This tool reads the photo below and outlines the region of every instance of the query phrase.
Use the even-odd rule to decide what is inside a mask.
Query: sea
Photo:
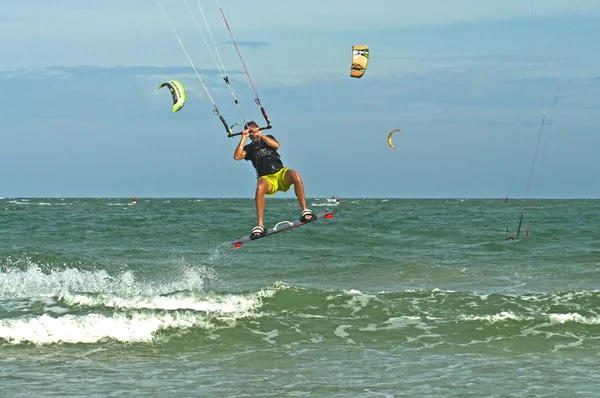
[[[600,200],[436,199],[341,198],[339,206],[326,198],[307,200],[316,213],[332,208],[334,216],[233,248],[232,240],[248,233],[256,223],[254,199],[138,198],[134,206],[131,198],[0,198],[0,397],[275,397],[298,396],[331,397],[600,397]],[[267,198],[265,226],[298,219],[301,209],[294,197]],[[519,238],[515,238],[521,214],[523,218]]]

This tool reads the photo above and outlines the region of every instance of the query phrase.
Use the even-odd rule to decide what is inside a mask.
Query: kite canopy
[[[351,77],[358,78],[362,77],[366,71],[367,66],[369,57],[369,50],[368,46],[364,45],[356,45],[352,47],[352,58],[351,73]]]
[[[387,141],[389,146],[393,149],[395,149],[395,148],[392,142],[392,138],[393,134],[397,132],[397,133],[402,134],[403,134],[403,131],[399,129],[397,129],[392,131],[391,131],[388,136]]]
[[[166,82],[159,85],[159,89],[167,85],[172,95],[173,101],[173,112],[177,112],[184,106],[186,99],[186,95],[185,90],[181,83],[175,80],[171,80],[173,81]]]

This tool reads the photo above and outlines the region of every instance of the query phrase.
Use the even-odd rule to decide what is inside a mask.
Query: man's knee
[[[264,195],[266,193],[270,192],[271,190],[271,185],[267,180],[260,178],[257,184],[256,193]]]
[[[292,169],[289,169],[287,170],[285,178],[287,185],[291,185],[299,181],[300,179],[300,174],[296,171]]]

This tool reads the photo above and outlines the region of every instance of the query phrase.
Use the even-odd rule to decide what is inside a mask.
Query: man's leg
[[[264,226],[263,218],[266,201],[265,200],[265,193],[270,192],[272,188],[271,189],[271,184],[267,180],[263,178],[258,178],[257,185],[255,197],[256,208],[257,220],[257,226]]]
[[[284,180],[287,185],[293,185],[295,193],[300,205],[301,209],[303,210],[307,209],[304,189],[303,182],[299,173],[292,169],[288,169],[285,175]]]

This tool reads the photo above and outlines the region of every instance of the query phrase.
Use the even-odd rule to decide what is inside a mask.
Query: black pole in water
[[[523,217],[523,212],[520,217],[520,219],[516,235],[516,239],[518,239],[522,223]]]

